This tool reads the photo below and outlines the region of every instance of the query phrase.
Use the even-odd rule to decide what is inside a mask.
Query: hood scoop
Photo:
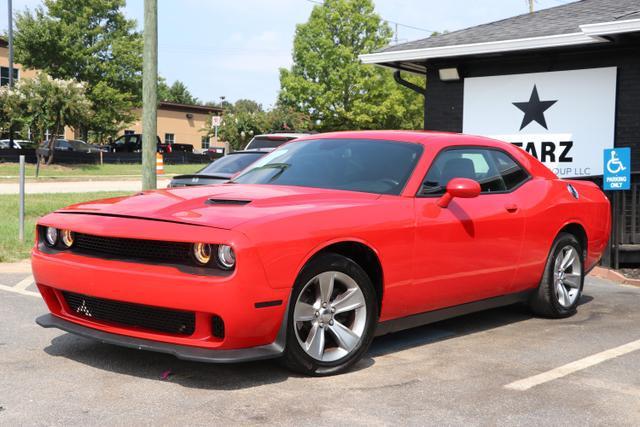
[[[226,199],[216,198],[208,198],[210,199],[206,200],[205,204],[210,205],[223,205],[240,206],[245,205],[251,203],[251,200]]]

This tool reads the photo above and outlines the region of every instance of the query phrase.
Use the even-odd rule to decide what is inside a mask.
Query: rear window
[[[249,143],[246,148],[247,150],[252,149],[274,148],[278,147],[286,142],[296,139],[292,137],[287,137],[273,136],[271,137],[254,137]]]

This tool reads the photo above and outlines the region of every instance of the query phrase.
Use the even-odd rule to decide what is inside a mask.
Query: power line
[[[411,29],[424,32],[431,33],[435,32],[435,30],[432,30],[414,26],[405,24],[395,21],[383,18],[381,18],[384,22]],[[325,4],[321,1],[317,0],[304,0],[306,1],[314,4],[321,5]]]

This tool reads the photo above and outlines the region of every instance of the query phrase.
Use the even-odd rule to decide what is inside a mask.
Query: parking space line
[[[520,391],[524,391],[541,384],[558,379],[606,361],[632,352],[640,349],[640,339],[635,341],[589,356],[537,375],[513,382],[504,386],[505,388]]]
[[[40,296],[39,292],[36,292],[28,291],[24,289],[18,289],[14,287],[3,285],[0,284],[0,290],[6,291],[23,295],[35,297],[40,297]]]
[[[25,278],[12,287],[17,290],[26,290],[30,285],[34,284],[34,278],[31,274]]]

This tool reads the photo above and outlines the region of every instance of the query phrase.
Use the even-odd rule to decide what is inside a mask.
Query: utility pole
[[[8,32],[9,64],[9,87],[13,88],[14,83],[13,79],[14,69],[13,63],[14,59],[13,42],[13,30],[12,7],[12,0],[8,0]],[[9,147],[13,149],[13,140],[14,142],[13,134],[14,132],[12,123],[9,128]]]
[[[157,143],[157,77],[158,51],[157,44],[158,40],[157,33],[157,0],[144,0],[144,25],[143,74],[143,130],[142,153],[142,190],[157,189],[156,161]]]
[[[534,1],[536,0],[528,0],[529,9],[529,13],[533,13],[534,11]]]

